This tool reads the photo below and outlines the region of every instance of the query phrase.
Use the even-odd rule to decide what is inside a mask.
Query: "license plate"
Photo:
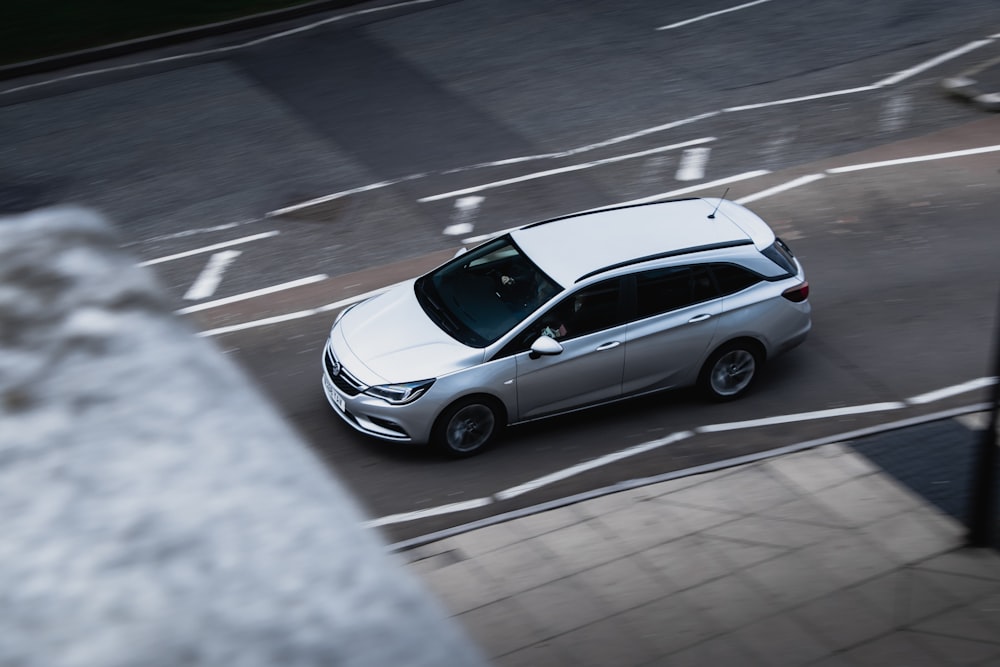
[[[329,379],[324,374],[323,382],[328,394],[336,406],[341,410],[346,412],[346,404],[344,399],[336,390]]]

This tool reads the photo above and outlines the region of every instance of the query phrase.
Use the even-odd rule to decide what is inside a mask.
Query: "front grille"
[[[336,387],[349,396],[354,396],[359,394],[366,386],[353,376],[341,365],[338,372],[334,373],[334,358],[331,349],[328,347],[324,356],[324,362],[327,373]]]

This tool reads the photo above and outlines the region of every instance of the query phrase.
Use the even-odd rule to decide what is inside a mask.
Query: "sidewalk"
[[[400,554],[497,665],[725,666],[879,666],[1000,665],[1000,553],[961,548],[965,531],[959,523],[907,489],[847,444],[833,444],[748,465],[622,492],[462,534]]]

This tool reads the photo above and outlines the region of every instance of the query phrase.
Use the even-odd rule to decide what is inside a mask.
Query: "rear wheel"
[[[750,388],[761,366],[762,355],[752,343],[736,342],[724,346],[711,355],[703,368],[700,378],[701,387],[711,398],[722,401],[735,399],[743,395]]]
[[[489,446],[504,426],[499,411],[489,399],[473,397],[458,401],[447,408],[438,419],[432,435],[433,444],[450,456],[465,457],[480,453]]]

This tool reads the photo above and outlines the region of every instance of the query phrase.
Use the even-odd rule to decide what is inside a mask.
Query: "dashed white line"
[[[920,405],[944,399],[953,396],[991,386],[997,382],[997,377],[983,377],[974,380],[929,392],[906,399],[906,403],[914,405]]]
[[[868,85],[855,88],[832,91],[798,97],[730,107],[723,109],[724,113],[729,113],[789,104],[831,97],[847,95],[879,89],[882,86],[876,85]]]
[[[660,31],[673,29],[708,19],[720,15],[744,9],[771,1],[769,0],[756,0],[725,9],[709,13],[693,18],[667,25],[658,27],[656,30]]]
[[[477,210],[485,198],[480,196],[459,197],[454,203],[453,220],[451,224],[443,230],[443,234],[453,236],[471,233],[474,228],[474,222]]]
[[[383,181],[333,193],[265,213],[265,217],[273,217],[291,214],[300,210],[315,206],[348,196],[392,186],[411,180],[422,178],[427,174],[413,174],[399,179]]]
[[[993,43],[993,38],[988,39],[977,40],[930,59],[913,67],[900,71],[876,83],[875,87],[892,86],[920,73],[971,51],[987,45]]]
[[[750,420],[701,426],[694,429],[698,433],[709,433],[735,430],[812,420],[901,409],[907,407],[905,402],[884,402],[878,403],[843,407]]]
[[[238,250],[224,250],[213,255],[189,289],[182,297],[186,300],[200,300],[208,297],[215,293],[220,283],[225,269],[243,252]]]
[[[681,431],[659,439],[637,445],[572,466],[514,487],[497,492],[494,496],[497,500],[505,500],[519,496],[541,487],[626,458],[672,444],[690,437],[695,434],[690,431]]]
[[[474,509],[486,506],[492,503],[491,498],[479,498],[410,512],[395,514],[367,521],[363,525],[368,528],[372,528],[387,525],[406,522],[428,517]]]
[[[303,310],[276,316],[201,331],[196,334],[200,337],[212,337],[244,330],[266,326],[304,318],[337,310],[385,292],[395,285],[390,285],[315,308]]]
[[[141,267],[145,267],[167,262],[196,255],[210,252],[275,236],[280,232],[276,230],[270,231],[198,248],[142,262],[137,265]]]
[[[603,208],[607,208],[654,202],[691,193],[718,187],[741,181],[760,177],[771,173],[766,170],[756,170],[700,184],[628,201],[618,203]]]
[[[308,277],[261,289],[187,307],[174,311],[178,314],[188,314],[267,295],[322,281],[328,278],[325,273]]]
[[[710,142],[715,140],[714,136],[701,138],[614,157],[527,174],[520,176],[444,193],[425,197],[418,199],[419,202],[424,203],[471,194],[490,189],[564,173],[572,172],[623,161]]]
[[[704,176],[711,149],[710,147],[698,147],[684,150],[675,176],[676,180],[683,181],[690,181],[701,180]]]
[[[183,238],[195,235],[227,230],[260,221],[257,219],[249,219],[203,228],[190,229],[172,233],[156,236],[141,240],[124,243],[122,247],[128,247],[148,243],[158,242]]]
[[[813,174],[800,177],[779,185],[740,198],[734,201],[740,204],[746,204],[798,187],[814,182],[821,179],[825,178],[825,174]]]
[[[904,164],[953,158],[985,153],[1000,151],[1000,145],[987,146],[911,157],[832,168],[827,170],[827,174],[837,174]]]

